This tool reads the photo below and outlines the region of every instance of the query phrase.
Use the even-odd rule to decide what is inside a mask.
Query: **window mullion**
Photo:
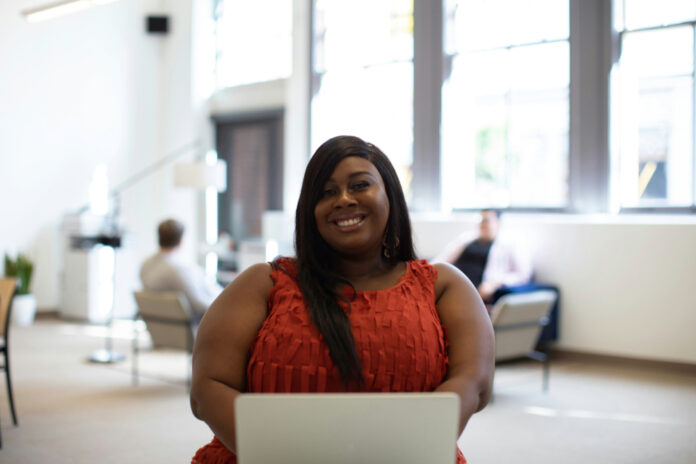
[[[443,29],[444,16],[442,0],[429,2],[414,1],[414,62],[413,161],[412,196],[411,207],[415,211],[440,210],[441,206],[440,167],[440,151],[441,93],[444,66]]]
[[[611,67],[611,3],[602,1],[570,0],[571,73],[570,86],[570,138],[569,183],[571,210],[578,212],[607,212],[609,208],[609,130],[609,71]]]
[[[692,23],[693,30],[692,37],[692,43],[693,61],[691,73],[692,83],[692,132],[691,136],[692,140],[692,192],[691,209],[696,208],[696,22]]]

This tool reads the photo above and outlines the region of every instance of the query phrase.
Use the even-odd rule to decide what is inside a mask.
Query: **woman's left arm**
[[[441,321],[446,330],[449,343],[448,355],[449,361],[448,371],[443,382],[435,391],[442,392],[454,392],[460,396],[460,410],[459,431],[460,435],[471,416],[485,407],[491,396],[495,363],[494,356],[494,334],[489,315],[476,289],[465,275],[453,266],[445,263],[433,264],[438,273],[435,283],[436,303]]]

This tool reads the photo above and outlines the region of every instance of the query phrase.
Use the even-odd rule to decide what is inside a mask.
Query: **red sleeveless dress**
[[[362,388],[350,387],[346,388],[319,332],[311,322],[305,302],[296,280],[297,272],[296,261],[291,258],[280,258],[277,264],[288,273],[274,267],[271,273],[274,284],[269,295],[269,313],[250,348],[250,356],[247,368],[247,392],[296,392],[300,393],[361,391],[366,392],[425,392],[434,390],[442,381],[446,373],[448,360],[446,335],[440,321],[435,303],[434,284],[437,271],[424,260],[407,262],[407,270],[394,286],[386,290],[358,291],[348,310],[347,305],[341,302],[350,319],[365,382]],[[191,464],[236,464],[236,457],[215,436],[210,443],[199,449]],[[461,451],[457,450],[457,464],[466,463]],[[346,287],[345,294],[350,297],[353,293],[351,287]]]

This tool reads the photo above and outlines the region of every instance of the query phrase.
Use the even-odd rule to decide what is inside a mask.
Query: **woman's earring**
[[[383,249],[383,254],[387,259],[391,258],[391,254],[390,252],[386,234],[385,235],[382,241]]]
[[[398,237],[395,238],[395,241],[394,246],[389,246],[388,241],[387,243],[387,238],[385,237],[382,242],[383,246],[383,253],[385,257],[385,258],[390,259],[397,254],[396,253],[396,252],[400,242]]]

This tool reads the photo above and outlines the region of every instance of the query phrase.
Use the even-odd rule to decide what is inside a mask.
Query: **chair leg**
[[[543,362],[543,381],[542,388],[544,392],[548,392],[549,385],[550,367],[550,357],[546,354],[546,358]]]
[[[543,364],[543,370],[542,389],[544,392],[548,391],[550,364],[550,358],[548,354],[539,351],[531,350],[526,356]]]
[[[8,351],[6,348],[4,352],[5,362],[5,368],[6,376],[7,390],[13,422],[16,427],[18,424],[16,412],[13,398],[11,382],[10,374],[9,357]]]

